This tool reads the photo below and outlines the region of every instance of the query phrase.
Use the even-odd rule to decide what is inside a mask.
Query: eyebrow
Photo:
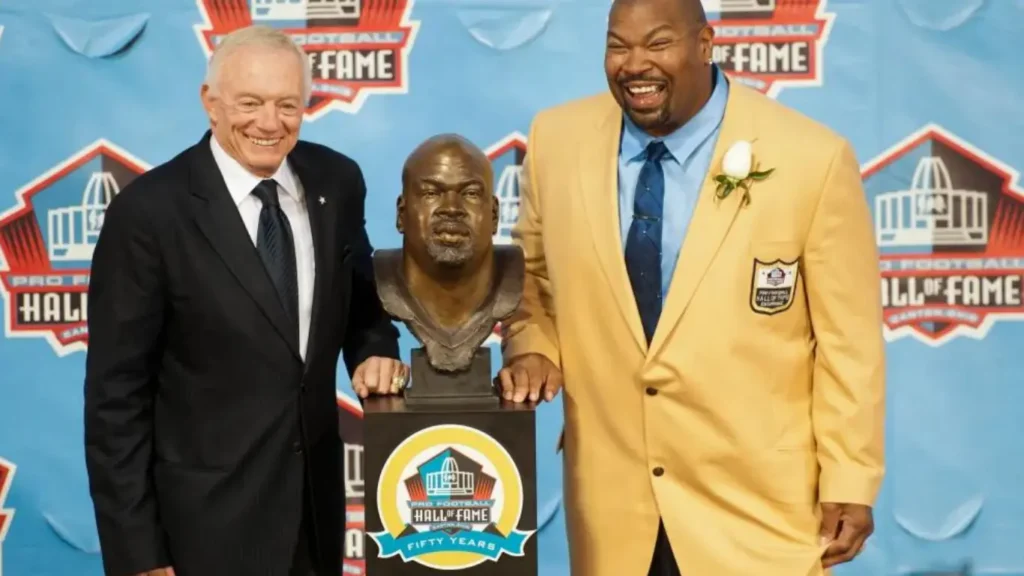
[[[649,32],[644,36],[644,40],[648,40],[659,33],[665,31],[673,31],[673,27],[668,24],[661,24]],[[609,30],[607,35],[616,39],[622,41],[622,38],[612,31]]]
[[[662,24],[654,29],[645,36],[645,39],[648,39],[663,31],[669,31],[669,32],[673,31],[673,27],[668,24]]]
[[[461,187],[473,184],[483,186],[484,182],[481,178],[474,176],[474,177],[454,183],[455,186]],[[423,183],[431,184],[431,185],[442,188],[447,187],[449,184],[433,178],[428,177],[424,177],[419,180]]]
[[[263,101],[268,100],[268,98],[255,94],[246,92],[242,92],[235,96],[239,99],[246,98],[250,98],[259,100]],[[287,96],[271,97],[269,100],[273,101],[296,100],[300,98],[297,96]]]

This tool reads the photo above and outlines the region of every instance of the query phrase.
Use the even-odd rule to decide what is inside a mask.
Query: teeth
[[[634,95],[643,94],[652,94],[660,90],[660,86],[652,85],[648,85],[644,86],[634,86],[628,87],[629,92]]]
[[[251,137],[248,137],[249,141],[259,146],[263,146],[267,147],[274,146],[282,140],[280,138],[272,139],[263,139]]]

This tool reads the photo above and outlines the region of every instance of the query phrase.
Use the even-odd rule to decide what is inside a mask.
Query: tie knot
[[[660,162],[669,152],[663,141],[653,141],[646,147],[646,160],[654,162]]]
[[[279,206],[279,200],[276,181],[272,179],[264,179],[253,189],[252,194],[258,198],[264,205],[274,207]]]

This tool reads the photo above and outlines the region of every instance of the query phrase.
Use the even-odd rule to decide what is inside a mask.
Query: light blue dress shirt
[[[711,97],[705,105],[691,120],[663,139],[671,155],[662,161],[665,180],[665,188],[662,230],[662,294],[667,294],[680,252],[703,182],[708,171],[724,114],[729,88],[725,75],[715,66],[715,84]],[[621,237],[624,251],[633,216],[635,188],[643,165],[646,146],[655,139],[634,124],[627,116],[623,114],[623,124],[618,161],[618,190]]]

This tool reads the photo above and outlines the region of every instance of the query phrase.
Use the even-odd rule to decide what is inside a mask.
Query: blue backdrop
[[[98,545],[85,474],[82,441],[82,382],[86,342],[84,296],[92,247],[107,201],[136,174],[165,161],[199,139],[207,123],[197,98],[210,43],[226,31],[255,21],[289,29],[309,52],[317,90],[302,135],[355,157],[366,173],[368,230],[376,247],[398,246],[393,214],[403,159],[422,139],[439,132],[459,132],[487,150],[495,163],[505,226],[515,221],[516,178],[531,118],[539,109],[604,89],[602,58],[607,0],[0,0],[0,313],[5,331],[0,339],[0,575],[27,576],[101,575]],[[881,248],[889,363],[888,474],[876,513],[877,531],[861,557],[838,573],[868,576],[950,570],[969,564],[975,574],[1024,574],[1024,497],[1017,488],[1024,467],[1017,441],[1024,389],[1012,358],[1024,337],[1022,291],[1024,268],[1024,198],[1016,174],[1024,164],[1024,118],[1016,101],[1024,92],[1023,0],[704,0],[719,34],[714,57],[731,75],[829,125],[852,141],[860,157]],[[561,401],[540,408],[538,427],[540,550],[543,576],[569,573],[560,498],[561,470],[554,448],[561,423]],[[363,573],[359,413],[342,370],[339,386],[340,426],[350,444],[348,574]],[[403,332],[405,353],[414,341]]]

